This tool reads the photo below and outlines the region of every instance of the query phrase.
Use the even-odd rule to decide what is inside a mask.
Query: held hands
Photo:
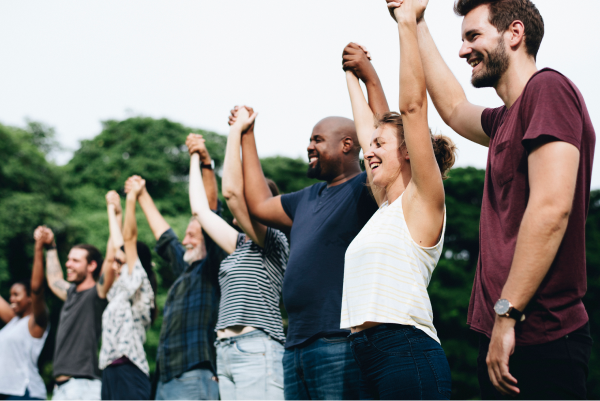
[[[195,153],[199,153],[201,162],[204,164],[211,164],[211,158],[208,151],[206,147],[205,140],[202,135],[190,133],[186,140],[186,145],[188,148],[190,156]]]
[[[515,334],[514,327],[516,323],[515,319],[500,317],[497,316],[494,326],[486,359],[489,377],[496,390],[505,395],[512,396],[518,395],[520,391],[517,386],[517,380],[509,373],[509,358],[514,353],[515,347]]]
[[[107,206],[112,205],[114,206],[115,210],[115,214],[119,215],[120,214],[122,213],[122,209],[121,204],[120,197],[116,191],[112,190],[106,194],[106,198]]]
[[[141,176],[135,175],[128,178],[125,184],[125,193],[130,196],[136,199],[145,191],[145,181]]]
[[[408,21],[415,20],[419,22],[423,19],[426,8],[428,4],[429,0],[386,0],[390,14],[395,21]]]
[[[356,43],[350,42],[344,49],[342,57],[343,69],[345,71],[350,71],[365,83],[374,77],[377,77],[375,71],[371,63],[371,56],[366,47]]]
[[[54,245],[54,234],[51,229],[50,229],[45,226],[38,226],[34,232],[34,240],[36,241],[36,245],[41,246],[49,246]]]
[[[230,112],[228,124],[231,126],[238,126],[241,130],[242,133],[244,133],[251,129],[253,130],[254,126],[255,119],[258,113],[254,112],[253,108],[248,106],[235,106]]]

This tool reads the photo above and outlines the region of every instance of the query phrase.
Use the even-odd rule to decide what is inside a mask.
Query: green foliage
[[[149,192],[172,228],[182,239],[189,220],[187,182],[189,162],[185,140],[189,132],[202,133],[207,139],[207,145],[218,171],[223,162],[226,137],[214,133],[191,129],[165,119],[137,117],[121,121],[105,121],[100,135],[83,142],[67,166],[58,167],[46,160],[48,154],[57,148],[52,129],[40,123],[28,122],[25,129],[0,126],[0,246],[0,293],[6,298],[11,281],[30,277],[33,248],[32,232],[38,224],[46,224],[55,230],[60,258],[64,263],[69,248],[77,243],[91,243],[105,252],[108,228],[104,196],[109,189],[121,189],[126,178],[134,173],[146,178]],[[479,397],[476,371],[477,345],[476,337],[466,324],[467,311],[479,249],[479,219],[485,171],[472,168],[455,168],[445,183],[447,212],[447,223],[444,251],[429,287],[437,330],[451,367],[453,379],[453,398],[469,399]],[[593,337],[600,322],[600,190],[591,193],[590,210],[586,228],[588,283],[588,292],[584,301],[590,316]],[[261,160],[265,175],[276,182],[282,193],[295,192],[318,181],[306,178],[307,163],[303,160],[276,156]],[[49,388],[52,383],[52,355],[55,333],[62,303],[46,288],[46,298],[51,314],[51,333],[40,359],[40,370]],[[157,305],[162,312],[168,290],[175,278],[167,265],[153,252],[158,282]],[[162,317],[161,313],[148,333],[145,347],[151,369],[154,373]],[[600,398],[600,353],[594,349],[590,365],[589,398]],[[136,213],[139,229],[139,239],[152,248],[156,241],[139,206]],[[226,209],[225,216],[232,217]]]

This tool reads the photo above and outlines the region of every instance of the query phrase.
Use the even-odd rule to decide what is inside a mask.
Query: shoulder
[[[555,70],[548,68],[544,68],[533,75],[527,84],[523,94],[523,98],[532,98],[534,97],[546,100],[554,100],[557,104],[566,96],[570,96],[574,95],[579,98],[580,94],[578,89],[572,81],[561,73]],[[552,96],[561,96],[561,99],[549,99],[545,97],[549,95]]]

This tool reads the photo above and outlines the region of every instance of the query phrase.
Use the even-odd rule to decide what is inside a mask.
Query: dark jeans
[[[358,389],[359,371],[350,349],[350,343],[347,337],[328,337],[318,339],[303,347],[297,347],[286,349],[283,357],[284,379],[284,395],[286,400],[328,399],[332,400],[349,399],[358,399]]]
[[[451,395],[451,374],[447,359],[444,352],[439,343],[434,340],[422,331],[412,326],[393,324],[382,324],[372,328],[351,334],[352,350],[361,372],[360,381],[360,399],[449,399]]]
[[[151,383],[149,377],[144,374],[139,368],[132,363],[127,363],[118,365],[110,365],[102,371],[102,381],[101,396],[103,400],[146,400],[150,399],[151,391]]]
[[[482,399],[585,399],[587,390],[586,384],[588,372],[588,364],[591,353],[592,343],[588,322],[583,327],[557,340],[543,344],[528,346],[517,346],[509,361],[509,371],[517,380],[520,393],[517,397],[503,397],[493,386],[490,380],[486,363],[486,359],[490,341],[484,334],[480,335],[478,363],[478,376]]]
[[[22,396],[6,395],[0,394],[0,400],[43,400],[40,398],[36,398],[30,397],[28,389],[26,389],[26,393]]]

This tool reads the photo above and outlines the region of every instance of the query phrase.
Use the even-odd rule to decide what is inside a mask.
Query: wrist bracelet
[[[52,244],[48,245],[49,244],[44,244],[44,249],[48,251],[49,250],[56,250],[56,244]]]

